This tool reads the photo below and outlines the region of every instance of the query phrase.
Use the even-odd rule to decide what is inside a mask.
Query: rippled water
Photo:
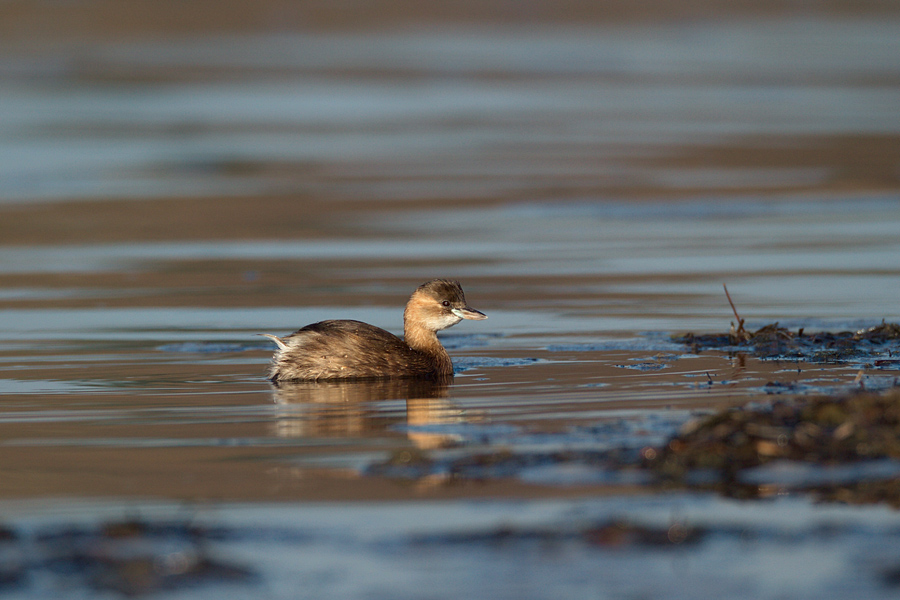
[[[414,597],[430,581],[437,596],[580,597],[603,582],[606,596],[689,597],[671,584],[690,571],[692,588],[715,597],[886,597],[896,589],[896,516],[885,508],[816,510],[801,496],[767,506],[652,493],[637,481],[574,467],[539,468],[467,482],[406,482],[375,474],[369,466],[399,452],[475,453],[627,448],[660,443],[692,414],[793,393],[811,394],[896,386],[898,372],[859,360],[833,364],[778,362],[710,352],[695,354],[669,339],[672,333],[724,331],[734,319],[722,283],[751,327],[775,321],[792,328],[851,330],[900,319],[900,173],[896,155],[900,21],[812,18],[537,30],[458,28],[390,33],[229,36],[89,44],[61,53],[6,56],[0,70],[0,497],[19,536],[89,518],[157,515],[156,501],[181,501],[229,530],[219,549],[265,581],[234,583],[264,597],[346,597]],[[458,278],[488,321],[462,323],[443,336],[458,371],[451,385],[428,387],[397,383],[273,387],[263,378],[272,346],[257,333],[282,334],[324,318],[356,318],[399,332],[403,304],[415,285],[435,276]],[[687,519],[714,531],[702,544],[677,550],[595,549],[580,537],[580,522],[625,516],[633,520]],[[68,581],[37,555],[24,558],[28,581],[12,588],[21,597],[40,597]],[[198,598],[233,589],[222,582],[177,593]],[[91,595],[92,579],[76,579],[77,595]],[[353,501],[336,512],[313,501]],[[509,546],[492,538],[513,523]],[[855,554],[877,530],[879,547]],[[465,499],[514,498],[513,502],[472,504]],[[535,570],[527,586],[520,580],[522,563]],[[782,529],[794,514],[808,525]],[[580,504],[572,495],[610,497]],[[809,576],[812,563],[834,567]],[[434,525],[418,530],[408,515]],[[45,512],[27,510],[39,498]]]
[[[750,150],[771,145],[802,150],[829,143],[822,136],[897,135],[896,59],[899,53],[895,21],[799,19],[766,19],[597,28],[456,29],[347,35],[327,34],[186,38],[73,47],[63,56],[29,56],[10,61],[0,98],[0,201],[15,202],[72,198],[122,198],[305,192],[333,197],[375,199],[597,199],[597,188],[723,189],[732,194],[747,188],[811,187],[835,177],[832,165],[801,160],[758,164],[653,164],[679,146],[698,147],[733,141]]]

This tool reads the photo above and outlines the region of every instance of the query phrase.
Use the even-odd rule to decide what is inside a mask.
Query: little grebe
[[[268,374],[271,381],[356,378],[415,377],[445,377],[454,374],[451,360],[435,333],[452,326],[464,319],[480,320],[488,318],[485,314],[468,306],[462,288],[457,281],[436,279],[420,285],[410,297],[404,312],[404,339],[400,338],[378,327],[354,320],[328,320],[309,325],[284,338],[264,333],[279,346]]]

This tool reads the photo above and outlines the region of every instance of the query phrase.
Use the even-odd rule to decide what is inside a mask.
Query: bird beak
[[[483,320],[489,318],[485,314],[468,306],[462,309],[456,308],[452,309],[451,312],[458,317],[462,319],[475,320]]]

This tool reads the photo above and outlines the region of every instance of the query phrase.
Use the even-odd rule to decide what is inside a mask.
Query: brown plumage
[[[271,381],[401,377],[440,377],[452,375],[453,369],[451,359],[437,337],[436,332],[454,325],[464,319],[482,320],[487,316],[468,306],[460,283],[451,280],[435,279],[419,286],[410,297],[404,312],[404,339],[400,338],[378,327],[354,320],[328,320],[309,325],[284,338],[264,334],[278,345],[269,373]]]

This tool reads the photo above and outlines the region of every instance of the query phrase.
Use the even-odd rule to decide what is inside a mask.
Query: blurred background
[[[494,202],[661,198],[804,191],[854,193],[897,189],[897,8],[890,2],[460,2],[424,7],[414,3],[368,2],[315,3],[161,2],[101,2],[72,0],[55,2],[4,1],[0,6],[2,101],[2,203],[122,198],[272,197],[340,201]],[[258,207],[272,215],[238,223],[250,235],[283,234],[300,225],[283,204]],[[151,235],[129,231],[123,238]]]
[[[365,303],[393,305],[416,282],[441,274],[482,282],[491,301],[606,305],[596,278],[607,277],[603,291],[633,297],[670,317],[666,299],[682,296],[702,313],[728,314],[718,287],[726,274],[750,310],[786,316],[873,318],[884,314],[897,280],[872,279],[873,301],[848,305],[839,292],[865,272],[891,273],[899,179],[900,9],[891,1],[753,1],[451,2],[425,6],[412,2],[190,2],[62,0],[0,2],[0,168],[0,281],[8,307],[68,305],[291,306],[330,303],[365,290]],[[837,308],[809,306],[808,296],[838,295]],[[648,289],[645,278],[677,278],[679,285]],[[821,272],[845,277],[821,289]],[[739,289],[750,272],[766,276]],[[615,276],[632,286],[615,288]]]

